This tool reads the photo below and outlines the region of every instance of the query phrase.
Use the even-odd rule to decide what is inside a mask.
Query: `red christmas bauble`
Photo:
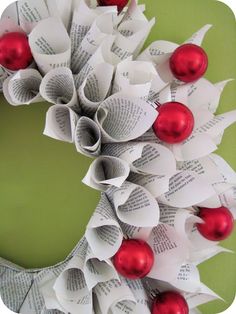
[[[170,64],[170,68],[174,76],[178,79],[184,82],[188,83],[196,81],[204,75],[207,69],[208,65],[208,57],[205,51],[199,46],[192,44],[184,44],[176,49],[172,55],[169,62]]]
[[[3,35],[0,39],[0,64],[7,69],[14,71],[27,68],[31,63],[33,59],[30,47],[29,46],[28,39],[26,35],[22,33],[14,32],[10,32],[12,33],[7,33]]]
[[[98,0],[98,4],[101,6],[117,6],[119,12],[123,10],[123,9],[127,4],[130,1],[128,0]]]
[[[186,106],[181,103],[177,102],[169,102],[162,105],[157,109],[159,114],[156,120],[153,125],[154,132],[159,139],[165,142],[170,144],[179,143],[183,141],[188,138],[191,134],[194,126],[194,118],[192,113]]]
[[[145,241],[136,239],[128,239],[123,241],[121,246],[113,258],[113,262],[117,272],[126,278],[131,279],[139,279],[145,277],[150,271],[153,265],[154,261],[154,254],[151,248]]]
[[[152,308],[152,314],[188,314],[189,310],[188,305],[185,299],[180,293],[173,291],[167,291],[161,293],[157,295],[156,299],[154,301]]]
[[[217,208],[200,208],[199,211],[198,216],[205,222],[196,224],[198,230],[202,236],[209,240],[214,241],[220,241],[225,239],[232,233],[234,226],[234,218],[231,212],[225,207],[221,207]]]

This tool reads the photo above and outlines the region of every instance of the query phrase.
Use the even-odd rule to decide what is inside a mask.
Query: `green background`
[[[2,95],[0,107],[0,141],[1,145],[0,160],[0,256],[8,259],[27,268],[48,266],[64,259],[83,235],[88,221],[98,202],[100,194],[81,183],[91,162],[89,158],[77,153],[74,145],[54,140],[43,135],[45,115],[49,105],[45,103],[34,104],[30,106],[12,107],[5,102]]]
[[[77,153],[73,145],[57,141],[42,135],[44,126],[45,114],[49,105],[44,103],[20,107],[13,107],[7,104],[1,95],[0,102],[0,232],[0,256],[10,260],[27,268],[48,266],[64,259],[84,233],[85,227],[99,199],[99,193],[83,185],[81,181],[92,160]],[[226,5],[214,0],[147,0],[139,2],[146,3],[146,13],[149,18],[156,16],[157,21],[148,40],[146,46],[154,40],[163,39],[181,43],[205,24],[213,24],[213,28],[208,33],[203,45],[209,56],[209,68],[205,76],[213,82],[235,77],[236,71],[236,38],[235,19],[233,13]],[[236,255],[223,253],[200,265],[201,280],[227,301],[214,301],[200,308],[205,314],[218,313],[224,310],[232,303],[236,288]],[[232,125],[226,132],[222,144],[217,152],[228,161],[231,166],[236,170],[236,146],[235,142],[236,134],[236,125]],[[233,81],[226,87],[220,102],[219,113],[231,110],[236,108],[236,82]],[[221,242],[224,247],[236,250],[236,231],[227,241]]]

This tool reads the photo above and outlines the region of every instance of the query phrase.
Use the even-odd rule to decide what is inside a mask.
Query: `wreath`
[[[214,153],[221,141],[225,129],[236,121],[236,110],[216,115],[221,93],[229,80],[214,84],[203,78],[208,66],[208,56],[200,45],[211,25],[205,25],[181,45],[163,40],[155,41],[142,52],[142,48],[155,22],[155,17],[149,21],[144,14],[145,7],[132,0],[126,5],[128,1],[100,0],[98,5],[86,0],[75,1],[73,12],[60,7],[56,2],[40,0],[19,0],[4,11],[0,23],[0,86],[8,103],[14,106],[29,105],[44,100],[53,103],[46,114],[44,134],[57,140],[71,142],[79,153],[94,158],[82,183],[101,192],[101,198],[87,226],[85,234],[64,262],[42,269],[27,270],[0,258],[0,293],[5,304],[13,311],[23,313],[56,314],[63,313],[128,314],[199,313],[197,306],[220,297],[201,282],[197,266],[204,261],[226,250],[218,244],[232,233],[234,223],[236,196],[236,174],[223,158]]]

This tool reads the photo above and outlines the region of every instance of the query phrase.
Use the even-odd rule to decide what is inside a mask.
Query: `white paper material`
[[[35,26],[38,22],[45,19],[49,17],[49,13],[48,9],[44,0],[19,0],[17,4],[18,8],[19,19],[20,25],[24,30],[26,33],[30,33]]]
[[[44,77],[41,84],[40,88],[40,92],[44,99],[51,103],[58,105],[66,105],[75,111],[80,112],[80,107],[78,101],[77,93],[75,87],[73,75],[70,69],[65,67],[61,67],[49,71]]]
[[[231,79],[220,82],[213,84],[209,81],[204,78],[202,78],[197,81],[191,84],[186,84],[189,86],[188,89],[188,106],[191,110],[195,111],[200,109],[201,108],[206,109],[213,113],[215,113],[215,112],[218,107],[221,95],[225,87],[228,83],[232,81]]]
[[[151,127],[155,120],[157,116],[157,112],[152,105],[152,104],[137,98],[133,98],[125,96],[121,94],[116,94],[106,99],[100,106],[97,111],[95,116],[95,120],[98,124],[101,129],[102,134],[103,138],[103,142],[123,142],[131,140],[137,138],[143,134]]]
[[[203,133],[198,133],[200,134],[192,134],[188,139],[183,142],[179,144],[176,144],[172,146],[172,150],[175,156],[177,161],[181,161],[197,159],[205,156],[210,154],[216,150],[217,146],[212,138],[207,134]]]
[[[136,302],[135,309],[134,313],[141,314],[149,314],[151,313],[149,307],[149,301],[148,296],[145,290],[141,280],[128,280],[126,281],[135,298]]]
[[[118,57],[120,61],[123,60],[132,55],[133,55],[135,59],[141,50],[143,45],[151,30],[155,23],[155,18],[154,18],[148,22],[138,20],[126,21],[120,24],[118,28],[118,33],[116,39],[112,48],[112,52]]]
[[[14,106],[25,105],[42,101],[42,97],[40,95],[39,88],[42,80],[42,76],[37,70],[33,69],[24,69],[26,70],[21,70],[12,75],[6,79],[3,84],[3,92],[5,97],[10,104]]]
[[[207,248],[203,250],[204,249],[193,251],[192,250],[189,260],[190,261],[196,265],[198,265],[207,260],[211,258],[220,253],[226,252],[229,253],[233,253],[232,251],[220,246],[216,245],[212,246]]]
[[[192,264],[184,264],[186,265],[182,265],[174,281],[171,282],[172,285],[178,289],[189,292],[185,294],[189,304],[190,308],[193,308],[199,305],[204,303],[218,298],[220,299],[220,297],[208,288],[203,284],[201,283],[198,269]],[[191,295],[188,293],[193,294],[191,299]],[[188,295],[190,296],[189,301],[188,299]]]
[[[78,4],[77,8],[74,8],[71,26],[70,32],[70,36],[72,45],[72,53],[79,47],[83,39],[89,30],[93,22],[97,16],[96,11],[88,6],[88,1],[82,0],[78,2]]]
[[[41,290],[42,286],[50,281],[57,277],[64,268],[67,263],[67,258],[65,261],[58,264],[52,267],[41,269],[35,269],[27,270],[12,263],[4,260],[0,259],[1,288],[1,296],[5,304],[12,310],[16,312],[24,314],[31,313],[33,314],[38,313],[44,313],[43,311],[45,308],[45,300]],[[56,310],[55,313],[59,314]],[[54,305],[56,302],[54,299]]]
[[[195,127],[192,134],[186,140],[179,144],[172,145],[172,150],[177,160],[180,161],[196,159],[203,157],[215,151],[217,148],[216,141],[219,145],[219,136],[222,137],[224,130],[236,121],[236,112],[235,110],[215,116],[208,111],[204,110],[195,116]]]
[[[170,176],[166,176],[164,175],[160,176],[152,175],[143,175],[136,173],[131,173],[128,179],[129,181],[142,186],[146,189],[156,198],[169,191],[169,182]]]
[[[45,302],[45,306],[43,310],[42,311],[43,313],[51,310],[57,310],[62,311],[62,312],[67,314],[68,312],[65,308],[64,309],[57,298],[55,291],[53,288],[55,284],[55,282],[57,278],[56,274],[53,273],[55,272],[48,272],[42,279],[40,282],[39,287],[40,291],[43,295],[44,300]]]
[[[138,56],[137,60],[144,61],[148,61],[158,65],[166,61],[174,50],[178,48],[179,45],[168,41],[161,40],[153,42],[148,48],[147,48]]]
[[[38,22],[47,18],[50,16],[46,3],[44,0],[19,0],[11,4],[6,8],[1,17],[1,21],[3,17],[4,18],[8,18],[10,23],[14,23],[15,25],[19,25],[20,29],[27,33],[30,33],[35,26],[36,26]]]
[[[80,312],[81,313],[92,313],[92,292],[88,288],[86,284],[83,268],[84,264],[84,260],[86,255],[86,240],[81,242],[81,249],[78,255],[75,254],[66,267],[56,280],[53,288],[55,292],[56,297],[61,305],[69,312],[73,314]]]
[[[112,207],[105,194],[102,194],[100,201],[93,214],[88,224],[86,229],[85,236],[95,256],[97,256],[100,260],[104,260],[110,258],[116,253],[120,246],[122,242],[123,238],[123,234]]]
[[[151,97],[160,91],[166,84],[162,81],[157,72],[155,68],[150,62],[136,61],[132,61],[128,58],[117,65],[116,73],[113,84],[113,88],[112,93],[122,92],[124,94],[131,96],[137,97],[148,100]]]
[[[103,41],[96,51],[91,57],[81,70],[75,77],[75,83],[78,90],[79,88],[89,74],[90,72],[94,71],[96,67],[103,63],[108,63],[112,65],[116,65],[117,61],[114,57],[114,55],[111,51],[111,48],[114,41],[115,37],[114,35],[108,35]]]
[[[129,164],[132,171],[138,173],[142,174],[159,175],[173,175],[176,171],[176,162],[174,156],[171,151],[167,148],[161,145],[154,143],[150,143],[124,143],[104,144],[102,150],[102,154],[107,155],[118,157],[124,160]]]
[[[123,233],[127,238],[137,239],[140,240],[147,241],[151,233],[152,229],[152,227],[139,227],[124,223],[125,222],[120,221],[120,225]]]
[[[60,19],[63,23],[68,32],[70,27],[72,15],[72,4],[73,0],[45,0],[47,5],[50,16],[56,17]]]
[[[121,186],[127,178],[129,174],[130,170],[128,163],[123,160],[122,159],[110,156],[99,156],[96,160],[92,162],[85,177],[83,178],[82,182],[87,185],[95,189],[99,190],[104,191],[111,186],[121,187]]]
[[[235,186],[227,190],[223,193],[222,192],[219,196],[222,206],[224,206],[230,209],[234,209],[234,206],[236,209],[236,188]]]
[[[11,32],[15,32],[24,33],[23,29],[17,24],[16,25],[16,21],[12,20],[10,17],[2,15],[0,21],[0,36],[1,36],[6,33]]]
[[[151,93],[149,96],[149,100],[154,102],[159,106],[160,106],[165,103],[170,102],[179,102],[186,105],[188,104],[188,90],[189,88],[187,84],[183,85],[179,85],[175,83],[177,82],[172,82],[164,87],[161,91],[155,93]]]
[[[149,244],[153,250],[155,258],[154,259],[154,264],[150,272],[147,276],[153,278],[166,281],[171,282],[175,280],[175,275],[177,271],[182,264],[187,261],[189,251],[187,246],[183,245],[182,239],[172,226],[164,224],[160,224],[153,229],[151,235],[148,241]]]
[[[204,133],[208,135],[213,139],[220,135],[224,130],[236,121],[236,110],[232,110],[234,111],[227,112],[216,116],[211,119],[195,130],[194,133]]]
[[[77,123],[75,131],[75,142],[76,150],[81,153],[85,155],[90,157],[94,157],[99,155],[101,150],[101,132],[97,124],[91,119],[85,116],[81,116],[83,117],[80,117]]]
[[[216,194],[216,193],[211,184],[210,184],[200,177],[193,172],[189,171],[181,171],[176,174],[172,177],[170,179],[169,191],[158,198],[159,201],[163,203],[174,207],[178,207],[185,208],[194,205],[203,201]]]
[[[201,284],[201,290],[200,292],[192,293],[184,293],[184,296],[187,302],[190,309],[190,314],[201,314],[201,313],[196,307],[198,306],[214,300],[221,299],[217,294],[202,283]]]
[[[81,107],[83,111],[86,115],[93,116],[101,103],[108,97],[110,92],[113,76],[114,66],[108,63],[102,63],[97,65],[94,70],[90,72],[78,90],[78,94]]]
[[[162,143],[160,139],[158,139],[154,132],[152,126],[149,130],[139,137],[132,141],[135,142],[150,142],[160,144]]]
[[[35,60],[41,72],[45,74],[54,68],[61,67],[69,67],[71,59],[71,42],[68,34],[62,22],[58,19],[53,16],[38,23],[36,27],[32,31],[29,36],[29,42],[32,53]]]
[[[0,67],[0,92],[2,92],[3,83],[7,78],[9,75],[6,71],[1,65]]]
[[[49,108],[47,112],[46,117],[45,128],[43,134],[50,137],[58,140],[67,142],[72,143],[74,142],[75,132],[77,122],[79,118],[77,114],[71,109],[68,107],[64,105],[54,105]]]
[[[147,21],[147,19],[145,15],[144,16],[144,12],[146,8],[145,4],[138,4],[139,1],[137,0],[132,0],[130,1],[129,2],[128,7],[125,7],[122,12],[124,12],[123,18],[122,20],[123,22],[127,20],[134,20]]]
[[[192,252],[197,251],[199,251],[207,249],[211,249],[211,248],[216,246],[220,242],[215,241],[211,241],[203,237],[198,231],[196,227],[197,226],[193,226],[187,230],[188,236],[189,239],[192,244],[193,249]]]
[[[70,36],[72,44],[72,52],[76,51],[79,47],[82,41],[88,32],[96,18],[100,15],[105,13],[109,13],[110,12],[116,14],[117,10],[116,6],[94,7],[90,6],[90,1],[88,0],[80,0],[78,1],[74,1],[75,3],[73,13],[72,24],[71,22]]]
[[[71,62],[71,66],[74,73],[79,73],[83,67],[91,57],[102,42],[107,36],[113,34],[113,19],[114,13],[105,13],[105,14],[98,16],[85,36],[82,41],[78,49],[73,51]]]
[[[88,246],[88,250],[85,262],[84,271],[86,283],[89,290],[92,290],[98,283],[102,282],[106,282],[113,279],[118,279],[119,281],[119,277],[117,272],[111,260],[100,261],[95,257],[91,251],[91,250]]]
[[[191,207],[185,209],[183,208],[178,208],[170,206],[165,204],[159,203],[160,213],[160,222],[164,224],[167,224],[175,229],[175,230],[182,239],[183,243],[183,245],[191,246],[191,243],[189,243],[188,238],[188,234],[187,230],[192,229],[195,224],[198,223],[202,223],[202,219],[200,217],[196,216],[195,210]]]
[[[231,167],[218,155],[214,154],[210,155],[202,158],[190,161],[187,161],[180,163],[180,169],[193,171],[202,176],[207,180],[213,184],[224,182],[230,182],[235,185],[235,173]]]
[[[85,238],[80,241],[80,244],[65,268],[60,274],[56,280],[53,287],[57,298],[60,304],[70,313],[77,313],[79,309],[82,313],[86,313],[86,310],[92,313],[92,303],[91,296],[92,290],[98,283],[105,282],[110,280],[119,279],[118,275],[113,265],[110,260],[100,261],[94,256]]]
[[[1,21],[5,21],[4,22],[3,24],[0,23],[1,26],[3,26],[5,22],[7,22],[8,19],[10,21],[8,22],[12,25],[18,26],[21,31],[24,32],[22,28],[19,25],[19,21],[17,9],[17,2],[15,1],[7,6],[3,12],[1,16]]]
[[[190,38],[185,41],[184,43],[189,43],[194,44],[200,46],[201,46],[202,43],[206,34],[212,26],[211,24],[207,24],[204,26],[190,37]]]
[[[112,300],[115,302],[110,306],[111,313],[118,314],[127,313],[132,314],[150,314],[149,303],[148,296],[147,296],[142,283],[141,280],[124,280],[122,277],[121,287],[123,290],[123,295],[121,295],[121,291],[116,284],[116,289],[109,291],[114,293],[114,297],[111,293]],[[100,300],[101,306],[103,305],[102,300],[104,303],[103,296],[100,290],[102,288],[106,288],[100,286],[97,295]],[[108,282],[110,288],[112,283]],[[112,284],[114,284],[113,280]]]
[[[135,0],[131,0],[127,13],[124,18],[119,25],[117,29],[117,35],[114,43],[112,48],[112,52],[117,56],[120,61],[123,60],[132,55],[136,58],[141,50],[143,45],[151,30],[155,23],[155,17],[149,21],[147,19],[140,8]]]
[[[1,273],[1,297],[4,303],[8,305],[8,308],[12,310],[13,311],[17,312],[20,310],[21,306],[24,301],[25,296],[31,287],[33,280],[33,274],[28,274],[23,271],[17,271],[9,267],[5,267],[1,265],[6,263],[2,259],[0,268],[1,270],[0,275]],[[18,293],[14,293],[14,299],[11,295],[15,288],[17,292]]]
[[[105,283],[101,283],[96,286],[94,290],[98,300],[101,310],[102,308],[102,313],[106,314],[111,313],[118,314],[124,312],[118,309],[123,308],[126,312],[130,309],[129,313],[134,313],[135,305],[136,301],[134,296],[124,279],[121,279],[121,281],[116,280],[112,280]]]
[[[158,224],[160,215],[158,203],[155,199],[147,190],[142,187],[126,181],[120,188],[112,187],[105,192],[108,198],[113,205],[118,218],[123,222],[130,225],[138,227],[153,227]]]

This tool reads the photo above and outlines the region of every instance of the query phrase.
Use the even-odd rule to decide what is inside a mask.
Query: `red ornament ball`
[[[165,142],[170,144],[179,143],[183,141],[188,138],[191,134],[194,126],[194,118],[192,113],[184,104],[177,102],[169,102],[162,105],[157,109],[159,114],[156,120],[153,125],[154,132],[159,139]]]
[[[198,230],[202,236],[209,240],[214,241],[220,241],[225,239],[232,233],[234,226],[234,218],[232,214],[228,208],[224,207],[221,207],[217,208],[200,208],[199,211],[198,216],[205,222],[196,224]]]
[[[145,277],[150,271],[153,265],[154,261],[154,254],[151,248],[145,241],[136,239],[126,239],[128,240],[123,240],[122,244],[118,251],[113,258],[113,262],[117,272],[126,278],[131,279],[139,279]]]
[[[14,71],[27,68],[31,63],[33,59],[30,47],[29,46],[27,35],[22,33],[14,32],[10,32],[12,33],[7,33],[3,35],[0,39],[0,64],[7,69]]]
[[[152,314],[188,314],[189,310],[188,305],[185,299],[180,293],[173,291],[167,291],[161,293],[157,295],[156,299],[154,301],[152,308]]]
[[[98,5],[103,6],[117,6],[119,12],[123,10],[123,9],[127,4],[130,1],[128,0],[98,0]]]
[[[205,51],[199,46],[192,44],[184,44],[177,48],[172,55],[169,62],[170,64],[170,68],[174,76],[181,81],[188,83],[196,81],[204,75],[207,69],[208,65],[208,57]]]

